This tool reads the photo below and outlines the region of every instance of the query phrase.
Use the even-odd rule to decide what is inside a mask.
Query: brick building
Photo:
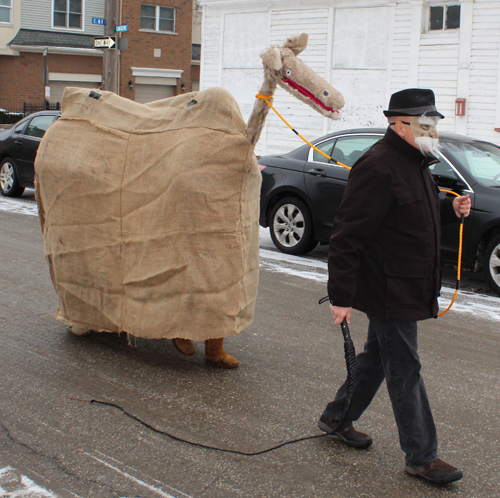
[[[64,87],[69,86],[96,88],[102,85],[103,61],[103,51],[116,49],[94,49],[94,38],[104,35],[105,0],[3,0],[0,4],[0,108],[19,109],[26,103],[44,103],[45,83],[50,89],[49,103],[61,102]],[[128,25],[128,30],[115,36],[128,40],[128,47],[118,51],[117,69],[120,95],[142,103],[179,94],[192,90],[191,74],[199,73],[199,59],[192,64],[192,36],[193,0],[122,0],[119,24]]]
[[[128,49],[121,51],[119,84],[121,95],[142,103],[167,97],[191,90],[192,28],[193,0],[154,0],[156,5],[142,3],[131,0],[124,0],[121,24],[128,24]]]

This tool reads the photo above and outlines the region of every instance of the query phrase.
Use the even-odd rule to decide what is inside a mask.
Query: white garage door
[[[62,101],[63,92],[65,87],[71,87],[88,88],[90,89],[97,88],[102,84],[97,82],[84,82],[62,81],[50,81],[50,89],[51,93],[50,98],[50,103],[61,103]]]
[[[157,85],[141,84],[137,84],[135,88],[135,101],[139,103],[146,103],[167,98],[174,95],[174,86],[166,85]]]

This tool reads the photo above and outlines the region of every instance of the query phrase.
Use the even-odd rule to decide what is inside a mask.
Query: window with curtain
[[[141,29],[162,32],[175,32],[175,8],[156,5],[142,4],[141,7]]]

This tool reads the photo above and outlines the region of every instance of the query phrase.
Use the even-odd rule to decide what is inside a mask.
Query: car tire
[[[483,271],[484,277],[490,288],[500,296],[500,235],[496,235],[490,240],[485,249],[483,255]]]
[[[19,185],[19,181],[17,175],[17,166],[14,160],[10,158],[5,158],[0,164],[0,193],[7,197],[19,197],[24,192],[25,188]]]
[[[308,208],[302,201],[294,197],[287,197],[278,201],[273,207],[270,213],[270,234],[273,242],[280,251],[287,254],[297,255],[309,252],[316,247],[317,242],[314,238],[313,228],[311,216]]]

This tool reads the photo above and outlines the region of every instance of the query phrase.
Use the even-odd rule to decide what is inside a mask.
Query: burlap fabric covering
[[[60,306],[55,316],[66,324],[89,328],[96,331],[125,332],[137,337],[206,339],[223,337],[239,332],[252,322],[258,283],[259,245],[258,215],[261,178],[253,148],[245,137],[246,126],[237,104],[226,90],[215,88],[141,105],[108,92],[98,92],[100,99],[89,96],[89,89],[69,88],[64,92],[62,117],[49,128],[39,148],[35,166],[37,189],[45,252]]]

